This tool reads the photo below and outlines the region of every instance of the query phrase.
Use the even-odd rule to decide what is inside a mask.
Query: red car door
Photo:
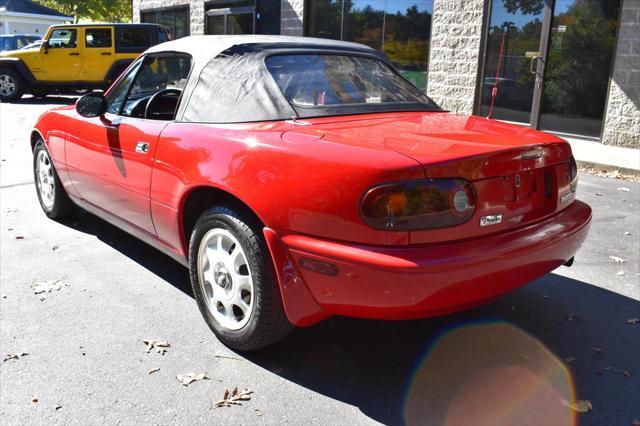
[[[66,158],[71,180],[83,200],[124,220],[156,236],[150,209],[150,190],[153,161],[159,136],[162,130],[173,118],[179,97],[189,71],[190,59],[183,56],[148,56],[138,61],[106,96],[107,111],[102,117],[88,118],[78,115],[73,125],[73,135],[69,135],[66,142]]]

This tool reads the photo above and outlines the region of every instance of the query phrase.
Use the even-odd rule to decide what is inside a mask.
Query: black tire
[[[25,83],[21,75],[15,70],[11,68],[4,67],[0,69],[0,102],[12,102],[21,98],[25,89]]]
[[[189,250],[189,265],[192,288],[199,308],[207,324],[222,343],[236,350],[249,351],[268,346],[286,337],[294,328],[285,316],[279,286],[271,257],[262,233],[262,226],[250,217],[233,208],[225,206],[216,206],[204,212],[197,221],[191,236]],[[198,269],[198,261],[201,242],[207,233],[214,229],[222,229],[227,231],[238,240],[244,252],[253,282],[254,295],[252,309],[247,324],[237,330],[232,330],[221,325],[214,317],[209,308],[201,287]]]
[[[43,211],[49,218],[58,220],[69,217],[77,213],[78,208],[68,196],[59,178],[45,144],[42,140],[39,140],[34,147],[33,156],[33,166],[35,186],[39,202]],[[38,175],[38,163],[40,160],[41,151],[46,156],[50,164],[50,173],[48,173],[48,182],[53,184],[52,195],[53,193],[53,199],[46,202],[43,198],[42,183]]]

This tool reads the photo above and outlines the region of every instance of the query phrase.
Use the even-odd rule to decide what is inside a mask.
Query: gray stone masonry
[[[469,114],[473,112],[474,97],[478,72],[484,9],[484,0],[434,0],[433,7],[431,41],[427,90],[429,96],[444,108],[456,112]]]
[[[640,0],[623,0],[618,39],[612,78],[610,84],[602,141],[605,144],[640,148]]]

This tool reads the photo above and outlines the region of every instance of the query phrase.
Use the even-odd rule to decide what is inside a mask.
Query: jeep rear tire
[[[24,81],[18,72],[11,68],[0,68],[0,102],[12,102],[20,99],[23,93],[24,93],[25,85]]]

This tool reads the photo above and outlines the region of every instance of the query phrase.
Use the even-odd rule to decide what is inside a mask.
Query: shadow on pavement
[[[269,348],[242,355],[252,362],[296,384],[357,407],[370,418],[386,424],[496,424],[513,425],[536,424],[584,425],[629,424],[640,417],[640,405],[636,403],[640,390],[640,324],[627,324],[628,319],[640,317],[640,302],[589,284],[553,274],[549,274],[527,286],[492,303],[464,313],[419,321],[389,322],[334,318],[313,327],[297,330],[287,339]],[[89,214],[84,214],[75,222],[66,224],[83,232],[92,234],[193,298],[186,268],[124,232]],[[576,414],[566,406],[578,400],[590,400],[594,410],[585,414]]]
[[[69,95],[52,95],[40,98],[33,97],[33,96],[26,95],[19,100],[14,102],[15,103],[23,104],[40,105],[69,105],[74,104],[78,97]]]

